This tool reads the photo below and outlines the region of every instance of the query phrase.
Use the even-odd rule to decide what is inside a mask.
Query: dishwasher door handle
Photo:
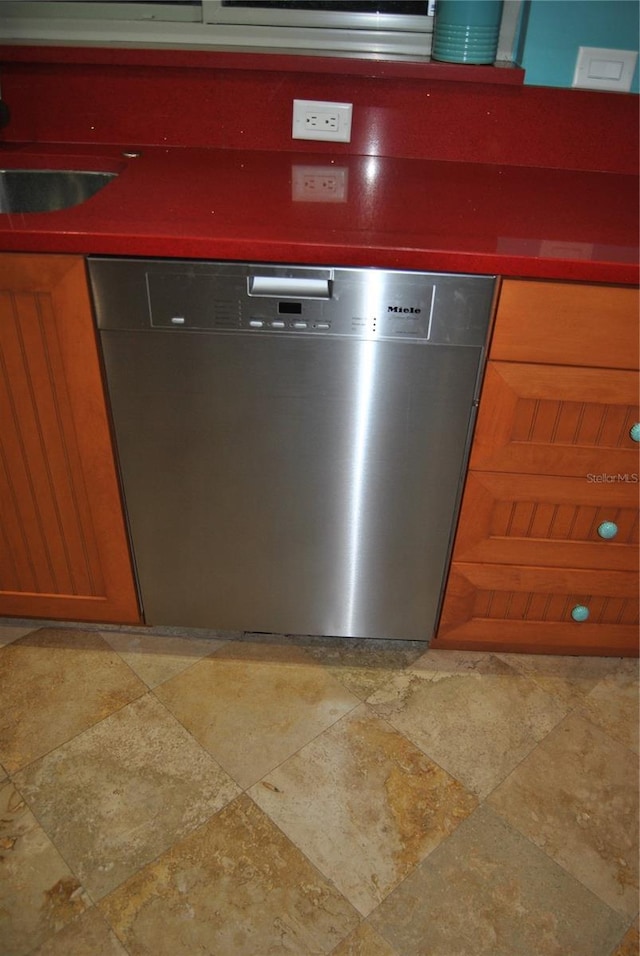
[[[252,296],[326,299],[331,299],[331,281],[329,277],[304,277],[250,276],[248,280],[248,294]]]

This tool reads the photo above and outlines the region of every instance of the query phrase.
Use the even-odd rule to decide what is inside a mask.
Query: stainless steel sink
[[[0,171],[0,213],[25,213],[48,212],[64,209],[83,203],[110,182],[118,174],[111,172],[77,171],[60,170],[4,169]]]

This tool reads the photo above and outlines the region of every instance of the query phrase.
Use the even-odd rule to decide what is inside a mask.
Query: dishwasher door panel
[[[254,333],[102,330],[101,337],[129,521],[145,618],[149,624],[364,637],[428,640],[434,630],[467,447],[481,348],[446,345]]]

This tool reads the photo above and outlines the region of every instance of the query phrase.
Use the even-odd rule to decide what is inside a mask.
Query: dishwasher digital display
[[[278,301],[278,310],[279,314],[289,314],[298,315],[302,313],[302,302]]]

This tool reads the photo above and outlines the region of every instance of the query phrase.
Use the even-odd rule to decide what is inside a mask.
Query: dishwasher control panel
[[[496,277],[368,269],[329,268],[173,260],[129,260],[91,259],[90,268],[99,327],[163,330],[176,333],[211,332],[242,334],[349,338],[485,346]]]
[[[384,280],[380,271],[355,275],[345,270],[319,270],[313,275],[307,275],[308,270],[300,270],[304,275],[263,275],[255,270],[245,276],[234,271],[216,275],[182,273],[168,274],[146,274],[150,320],[153,328],[173,328],[215,331],[247,331],[302,335],[333,335],[363,338],[405,338],[426,340],[430,338],[435,296],[435,284],[405,273],[400,281]]]

